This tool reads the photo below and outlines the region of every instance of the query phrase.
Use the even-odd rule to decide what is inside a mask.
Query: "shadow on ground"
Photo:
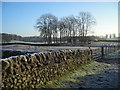
[[[118,57],[117,55],[117,59],[115,55],[113,59],[112,55],[111,57],[108,56],[102,59],[96,60],[98,62],[102,64],[102,65],[94,67],[93,69],[95,69],[92,71],[97,71],[101,70],[99,69],[100,67],[102,71],[98,72],[100,73],[94,74],[87,74],[87,75],[82,77],[80,76],[74,77],[73,79],[61,82],[63,83],[65,87],[70,88],[114,88],[119,89],[120,87],[120,71],[119,73],[120,62]],[[104,65],[106,66],[101,66]]]
[[[69,81],[62,82],[67,85],[69,85],[66,87],[71,88],[119,88],[119,87],[118,83],[119,85],[118,72],[115,71],[117,70],[114,70],[110,71],[106,71],[103,73],[98,74],[88,75],[83,77],[79,77],[73,78],[77,80],[77,82]]]
[[[102,58],[104,59],[95,60],[98,62],[100,62],[110,64],[120,64],[120,60],[118,58],[114,59],[106,58]]]
[[[106,55],[102,58],[98,60],[95,61],[100,62],[101,62],[109,64],[120,64],[120,51],[112,53],[111,53],[107,55]]]

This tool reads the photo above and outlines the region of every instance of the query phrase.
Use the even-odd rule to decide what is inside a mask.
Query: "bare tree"
[[[112,38],[112,34],[109,34],[109,38]]]
[[[69,29],[69,25],[70,27],[68,20],[68,18],[67,17],[63,17],[63,19],[62,17],[59,23],[60,36],[60,38],[63,37],[64,38],[64,42],[69,40],[68,39],[68,38],[70,34]]]
[[[57,23],[55,24],[51,27],[52,31],[52,36],[54,43],[57,43],[58,33],[57,27]]]
[[[58,27],[60,38],[60,44],[61,42],[62,37],[64,37],[64,32],[66,27],[64,21],[64,19],[62,17],[61,19],[58,23]]]
[[[113,35],[113,38],[117,37],[116,36],[115,32]]]
[[[108,34],[106,34],[105,36],[106,40],[108,38]]]
[[[40,33],[40,37],[41,36],[45,38],[46,39],[44,40],[48,42],[48,44],[52,43],[52,36],[55,36],[52,34],[56,34],[57,32],[57,19],[58,21],[57,17],[51,14],[45,14],[43,15],[38,19],[35,27],[37,28]]]
[[[75,37],[77,33],[76,34],[77,30],[76,27],[77,29],[77,19],[72,15],[68,17],[69,21],[70,29],[69,27],[70,33],[70,42],[72,42],[71,39],[72,41],[71,35],[73,38],[73,43],[75,41],[74,38]]]
[[[86,12],[80,12],[78,17],[77,15],[76,17],[72,15],[67,17],[65,17],[61,18],[58,22],[58,18],[51,14],[45,14],[43,15],[38,19],[36,24],[35,27],[40,32],[40,36],[43,37],[44,37],[45,42],[49,43],[48,44],[52,43],[52,39],[54,42],[55,43],[57,43],[58,39],[58,36],[61,36],[59,37],[60,39],[60,44],[62,40],[61,40],[62,38],[65,43],[66,41],[70,43],[75,42],[75,38],[78,36],[79,36],[81,41],[86,41],[84,40],[87,35],[91,29],[91,26],[95,24],[96,22],[95,20],[90,13]]]
[[[91,26],[95,24],[97,22],[95,20],[90,13],[86,12],[80,12],[78,18],[77,16],[78,20],[79,31],[79,35],[81,35],[84,39],[85,35],[86,37],[91,28]]]
[[[63,23],[62,23],[64,27],[63,27],[67,41],[71,43],[72,41],[72,36],[75,36],[75,30],[76,18],[72,15],[73,16],[64,17],[63,19]]]

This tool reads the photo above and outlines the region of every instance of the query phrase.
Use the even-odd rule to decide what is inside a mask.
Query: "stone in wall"
[[[59,77],[63,75],[65,72],[76,68],[82,64],[88,63],[88,61],[92,60],[92,51],[90,50],[58,50],[60,51],[38,53],[32,54],[22,55],[14,57],[6,58],[7,59],[2,59],[2,87],[5,88],[28,88],[26,87],[36,88],[40,86],[48,81],[52,80],[56,77],[59,76]]]

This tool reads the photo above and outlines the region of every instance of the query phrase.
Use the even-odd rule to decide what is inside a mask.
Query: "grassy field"
[[[106,88],[104,87],[109,88],[116,88],[118,84],[119,83],[115,83],[118,81],[118,66],[116,65],[103,63],[101,62],[91,61],[91,62],[85,65],[83,65],[79,67],[75,70],[70,71],[66,73],[61,77],[58,77],[54,80],[48,82],[44,85],[40,87],[42,88]],[[109,80],[108,81],[108,82],[105,81]],[[114,86],[113,84],[114,82]],[[116,71],[113,71],[114,70]],[[110,73],[107,73],[108,72]]]
[[[118,57],[120,54],[120,50],[117,51],[117,52],[109,54],[110,55],[107,55],[105,59],[103,59],[95,61],[93,60],[91,61],[87,64],[82,65],[77,68],[76,70],[72,70],[65,73],[62,77],[58,77],[54,80],[47,82],[44,86],[43,84],[42,88],[117,88],[119,87],[118,83],[119,85],[119,78],[118,80],[119,72],[118,74],[120,65],[118,58]]]
[[[62,87],[67,88],[68,86],[63,83],[67,81],[76,82],[76,80],[71,77],[76,77],[74,76],[78,77],[76,76],[81,76],[81,77],[86,75],[88,73],[84,72],[84,69],[88,69],[88,68],[92,67],[95,62],[93,61],[89,62],[88,64],[82,65],[78,68],[76,70],[72,70],[65,73],[62,77],[58,77],[54,80],[47,82],[44,86],[43,84],[42,88],[64,88]],[[93,73],[92,71],[91,74]]]

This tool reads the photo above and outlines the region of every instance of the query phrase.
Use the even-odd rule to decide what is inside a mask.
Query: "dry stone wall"
[[[7,59],[2,59],[2,87],[5,88],[37,88],[39,87],[48,81],[53,80],[56,76],[60,76],[64,74],[65,72],[76,68],[82,64],[84,64],[92,60],[92,50],[58,50],[60,51],[38,53],[23,55],[18,56],[14,57],[6,58]]]

